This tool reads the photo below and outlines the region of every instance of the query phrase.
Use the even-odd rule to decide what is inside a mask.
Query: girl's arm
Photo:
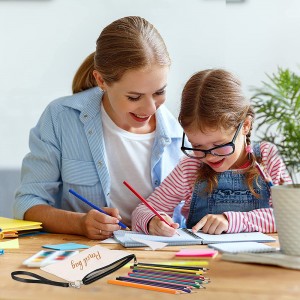
[[[268,233],[276,232],[277,231],[275,223],[273,211],[272,206],[272,199],[270,198],[269,202],[270,208],[266,208],[254,210],[249,212],[225,212],[224,214],[227,218],[229,222],[229,227],[227,233],[258,231]],[[286,167],[284,163],[279,154],[278,150],[276,146],[270,143],[266,142],[262,142],[261,147],[262,161],[268,173],[272,179],[274,185],[282,184],[291,183],[291,179],[287,172]]]
[[[192,161],[184,157],[175,168],[165,179],[162,183],[150,196],[147,200],[157,211],[170,216],[171,218],[175,208],[181,200],[189,201],[191,196],[195,176],[199,163],[197,160]],[[132,213],[132,229],[136,231],[148,233],[148,224],[155,214],[147,208],[144,204],[140,204]]]
[[[231,211],[223,213],[227,217],[229,224],[228,228],[227,233],[250,232],[257,231],[261,232],[268,233],[276,232],[276,228],[274,219],[273,208],[262,208],[264,209],[259,209],[248,212],[235,212]]]

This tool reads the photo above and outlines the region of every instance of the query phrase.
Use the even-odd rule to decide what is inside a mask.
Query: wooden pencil
[[[112,279],[107,281],[109,284],[113,284],[123,286],[132,287],[142,289],[155,291],[167,293],[172,294],[178,294],[185,293],[185,292],[177,290],[166,288],[159,287],[147,285],[130,282],[115,280]]]

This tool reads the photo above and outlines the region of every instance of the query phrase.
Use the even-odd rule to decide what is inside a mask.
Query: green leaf
[[[259,132],[259,139],[271,142],[277,146],[286,165],[294,174],[300,171],[300,77],[289,69],[285,69],[278,67],[277,72],[270,75],[266,74],[268,81],[262,81],[262,86],[257,88],[252,88],[254,94],[250,99],[256,114],[256,128]]]

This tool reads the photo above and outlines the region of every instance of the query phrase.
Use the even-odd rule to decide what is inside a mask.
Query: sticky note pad
[[[215,257],[218,253],[218,251],[211,249],[202,248],[200,249],[182,249],[174,255],[177,257]]]
[[[12,239],[12,240],[0,242],[0,248],[3,249],[18,249],[19,247],[19,240],[17,239]]]
[[[69,250],[84,249],[91,248],[88,246],[83,244],[73,243],[63,243],[65,244],[45,245],[41,246],[44,248],[58,250]]]

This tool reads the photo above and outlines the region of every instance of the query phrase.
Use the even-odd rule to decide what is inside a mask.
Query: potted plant
[[[251,99],[256,113],[258,136],[260,140],[270,141],[277,146],[282,157],[294,182],[296,182],[296,176],[300,171],[300,77],[296,74],[288,69],[278,68],[278,72],[267,76],[270,82],[262,82],[262,87],[254,89],[255,93]]]
[[[281,249],[284,254],[300,256],[300,235],[297,230],[300,226],[300,185],[295,183],[299,177],[300,167],[300,77],[289,69],[278,68],[277,72],[267,76],[270,82],[262,82],[262,87],[254,89],[255,93],[251,99],[256,113],[258,134],[260,140],[270,141],[277,146],[291,176],[294,184],[290,185],[275,186],[271,188],[271,193],[275,218]]]

